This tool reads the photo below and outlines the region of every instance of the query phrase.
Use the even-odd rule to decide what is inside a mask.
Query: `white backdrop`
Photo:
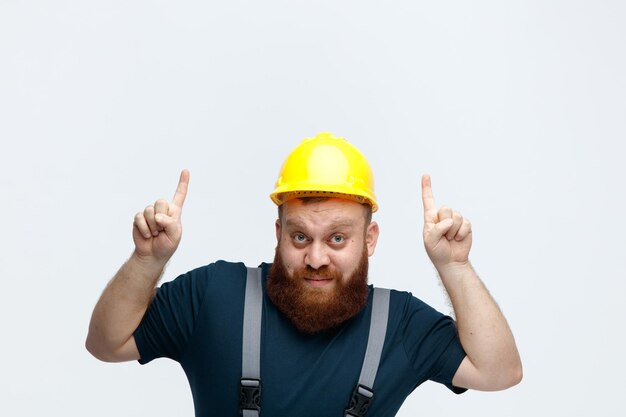
[[[325,130],[347,138],[369,157],[376,177],[381,235],[376,255],[371,260],[371,281],[377,285],[408,290],[445,313],[450,312],[421,242],[420,174],[430,172],[437,203],[455,207],[474,222],[472,262],[508,317],[522,355],[526,377],[516,388],[496,393],[469,392],[457,397],[438,384],[426,383],[409,397],[399,415],[556,416],[618,415],[623,408],[623,314],[626,222],[624,143],[626,136],[626,5],[619,1],[441,1],[437,2],[309,1],[31,1],[3,0],[0,4],[0,184],[3,199],[0,250],[0,330],[0,416],[64,415],[69,416],[192,416],[193,408],[186,378],[177,363],[161,359],[141,368],[137,363],[103,364],[83,349],[90,313],[101,291],[132,250],[131,227],[133,214],[160,197],[172,197],[181,168],[191,169],[190,190],[184,212],[184,238],[163,279],[217,259],[242,260],[253,266],[273,256],[275,208],[268,197],[283,158],[301,139]]]

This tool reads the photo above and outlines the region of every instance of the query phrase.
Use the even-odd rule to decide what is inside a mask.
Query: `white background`
[[[172,197],[181,168],[191,169],[190,189],[184,212],[185,234],[164,279],[217,259],[242,260],[252,266],[273,258],[275,209],[268,196],[285,155],[303,139],[325,130],[350,139],[369,158],[376,177],[381,235],[376,255],[371,260],[371,281],[380,286],[408,290],[445,313],[450,311],[421,242],[422,211],[419,196],[419,176],[430,172],[437,203],[453,206],[473,221],[474,229],[473,264],[510,320],[523,359],[525,376],[521,384],[505,392],[453,394],[438,384],[426,383],[410,396],[398,415],[559,416],[616,415],[624,408],[623,313],[626,223],[624,143],[626,136],[626,6],[621,1],[441,1],[435,2],[311,1],[1,1],[0,8],[0,188],[2,196],[0,254],[0,416],[64,415],[69,416],[192,416],[193,408],[186,378],[177,363],[161,359],[148,365],[100,363],[85,351],[84,342],[91,311],[102,289],[132,250],[131,227],[133,214],[160,197]]]

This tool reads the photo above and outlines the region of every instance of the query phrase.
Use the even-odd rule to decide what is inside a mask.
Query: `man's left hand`
[[[468,262],[468,257],[472,242],[472,230],[470,221],[459,213],[446,206],[437,209],[434,200],[431,185],[430,175],[422,175],[422,198],[424,209],[424,221],[423,238],[426,251],[431,260],[438,271],[457,266],[465,266]]]

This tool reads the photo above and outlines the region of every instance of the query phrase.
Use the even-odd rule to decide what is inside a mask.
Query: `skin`
[[[512,333],[500,309],[472,268],[468,258],[472,240],[472,224],[459,213],[447,207],[437,208],[434,201],[430,178],[427,174],[422,179],[422,198],[424,210],[423,238],[426,251],[439,274],[452,302],[456,315],[460,340],[467,354],[453,378],[454,386],[483,390],[501,390],[517,384],[522,379],[522,366]],[[171,201],[159,200],[135,216],[133,227],[134,252],[106,287],[94,309],[86,342],[87,349],[98,359],[111,362],[135,360],[140,357],[132,334],[139,324],[153,297],[156,285],[167,263],[178,247],[182,234],[181,214],[189,183],[189,171],[183,170],[176,192]],[[314,269],[325,266],[340,272],[343,280],[350,276],[357,266],[365,244],[368,256],[373,256],[379,233],[377,222],[366,223],[363,206],[350,200],[334,199],[306,204],[295,199],[284,203],[283,216],[276,223],[276,235],[286,268],[289,273],[306,265]],[[331,292],[336,284],[333,280],[319,279],[315,277],[306,281],[313,288]]]
[[[445,206],[437,208],[433,196],[430,177],[426,174],[422,178],[422,198],[424,210],[424,223],[423,236],[426,252],[437,270],[450,297],[457,319],[458,331],[462,345],[467,355],[461,364],[452,381],[455,386],[487,391],[506,389],[520,382],[522,378],[522,366],[512,333],[501,311],[473,269],[468,258],[472,242],[472,229],[470,221],[457,212]]]
[[[109,362],[117,362],[135,360],[140,358],[134,338],[133,333],[141,321],[153,297],[156,285],[167,263],[178,247],[182,234],[181,214],[189,183],[189,171],[183,170],[175,194],[171,202],[161,199],[135,215],[133,226],[133,237],[135,249],[128,261],[123,265],[106,287],[93,311],[86,343],[87,350],[98,359]]]
[[[373,221],[366,226],[365,210],[360,204],[349,200],[331,198],[324,201],[305,204],[299,199],[289,200],[283,204],[282,218],[276,221],[276,236],[279,243],[278,248],[289,276],[293,276],[293,271],[307,266],[316,270],[323,267],[340,272],[343,280],[348,278],[357,268],[365,244],[368,256],[373,256],[379,233],[378,225]],[[314,276],[306,280],[307,284],[312,287],[332,291],[336,284],[332,279],[323,279]]]

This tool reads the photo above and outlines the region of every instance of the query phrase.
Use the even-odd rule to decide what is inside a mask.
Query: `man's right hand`
[[[95,307],[92,316],[86,341],[86,349],[101,361],[118,362],[139,359],[140,355],[133,334],[139,325],[155,293],[155,287],[166,263],[176,250],[182,236],[181,215],[189,183],[189,171],[183,170],[172,201],[159,200],[134,217],[133,238],[135,245],[135,252],[116,274],[106,287]]]
[[[146,207],[143,212],[137,213],[134,218],[133,231],[133,238],[135,246],[135,254],[142,259],[166,263],[176,250],[181,239],[182,233],[181,215],[188,188],[190,174],[188,170],[182,170],[177,188],[171,203],[161,198],[153,204]]]

